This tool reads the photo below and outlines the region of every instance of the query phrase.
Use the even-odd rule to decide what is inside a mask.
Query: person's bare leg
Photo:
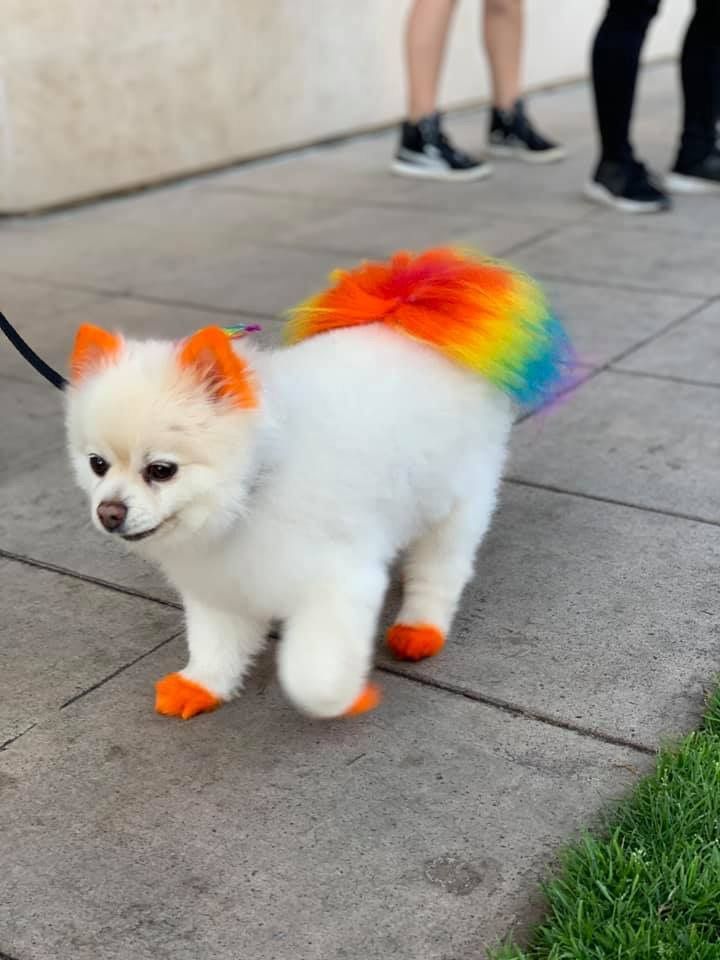
[[[457,148],[443,131],[442,118],[437,109],[438,91],[449,31],[456,0],[414,0],[406,22],[405,47],[407,82],[407,120],[401,124],[400,141],[390,169],[396,174],[427,179],[465,181],[478,180],[490,175],[490,165]]]
[[[406,23],[405,45],[408,92],[408,115],[411,122],[415,121],[436,111],[438,89],[450,24],[456,0],[414,0]]]
[[[564,147],[538,133],[528,116],[521,95],[521,83],[524,31],[524,0],[484,0],[484,39],[491,76],[493,109],[490,116],[489,150],[494,156],[514,157],[530,163],[547,163],[562,159],[565,155]]]
[[[488,59],[491,77],[493,105],[502,111],[510,110],[520,96],[524,17],[523,0],[484,0],[483,36]]]

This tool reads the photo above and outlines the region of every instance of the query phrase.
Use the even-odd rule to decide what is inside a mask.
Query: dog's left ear
[[[252,408],[258,406],[257,393],[252,373],[243,359],[232,350],[231,342],[227,334],[217,327],[206,327],[195,333],[180,345],[179,362],[182,367],[193,370],[211,395],[218,398],[228,398],[242,408]]]
[[[77,383],[104,365],[116,359],[122,349],[123,341],[120,335],[112,333],[90,324],[82,324],[77,331],[70,359],[71,378],[73,383]]]

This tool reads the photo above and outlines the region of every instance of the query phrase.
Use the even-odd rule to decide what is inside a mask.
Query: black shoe
[[[670,192],[688,194],[704,194],[720,192],[720,149],[713,147],[702,160],[692,163],[683,162],[680,156],[673,169],[665,178],[665,186]]]
[[[619,162],[601,161],[593,178],[585,187],[585,194],[589,199],[627,213],[648,213],[664,211],[671,207],[670,197],[662,190],[643,164],[633,159]]]
[[[515,157],[531,163],[548,163],[563,159],[566,155],[565,149],[560,145],[546,139],[535,129],[525,112],[523,101],[518,99],[511,110],[504,111],[494,107],[492,111],[488,140],[489,144],[488,151],[492,156]]]
[[[473,157],[456,148],[442,131],[441,116],[437,112],[420,119],[417,124],[404,122],[401,129],[401,140],[391,168],[394,173],[413,177],[459,181],[479,180],[487,176],[492,172],[489,163]]]

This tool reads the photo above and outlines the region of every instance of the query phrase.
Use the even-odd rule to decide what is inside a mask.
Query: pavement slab
[[[565,163],[541,169],[535,167],[523,168],[522,180],[518,180],[516,165],[495,165],[491,179],[469,183],[452,183],[421,181],[389,175],[388,171],[396,140],[387,136],[331,149],[323,148],[297,158],[287,158],[268,165],[240,167],[208,179],[200,188],[211,190],[262,192],[341,199],[348,205],[375,209],[400,207],[417,211],[442,212],[454,215],[471,215],[481,226],[490,211],[494,222],[504,219],[520,221],[544,217],[554,222],[579,219],[592,213],[593,209],[578,192],[568,191],[568,164],[580,179],[592,160],[589,146],[582,149]],[[456,120],[450,127],[459,126],[458,142],[464,142],[463,132],[470,122],[460,123]],[[476,152],[482,154],[483,144]]]
[[[389,160],[395,147],[394,136],[384,135],[362,144],[356,141],[346,145],[318,148],[265,163],[242,165],[209,177],[197,183],[198,189],[218,191],[235,191],[329,198],[348,203],[354,201],[366,204],[415,204],[418,198],[417,184],[410,180],[388,176]]]
[[[516,429],[508,474],[517,479],[586,495],[697,518],[716,524],[720,522],[720,488],[716,481],[720,467],[720,432],[717,427],[720,410],[720,393],[716,388],[627,375],[607,370],[588,382],[548,417],[532,418]]]
[[[699,724],[705,692],[717,670],[720,634],[716,613],[717,584],[720,580],[720,541],[716,527],[516,484],[503,485],[500,508],[478,558],[475,577],[468,586],[445,649],[438,656],[415,665],[397,664],[388,653],[381,653],[383,665],[489,702],[503,704],[611,739],[625,740],[653,751],[665,739],[675,739]]]
[[[198,259],[192,267],[186,262],[169,259],[162,264],[148,264],[135,272],[130,291],[142,297],[157,298],[179,303],[233,312],[252,317],[259,314],[268,317],[277,317],[326,285],[329,273],[335,268],[355,266],[359,259],[358,255],[318,251],[302,247],[246,245],[236,248],[229,244],[226,250]]]
[[[715,302],[696,313],[683,324],[678,325],[621,361],[617,369],[672,379],[676,378],[720,386],[720,303]]]
[[[263,196],[202,191],[184,184],[124,199],[108,200],[83,208],[37,218],[10,221],[6,227],[2,256],[2,270],[8,274],[41,279],[60,285],[68,285],[117,294],[135,293],[142,278],[154,272],[177,275],[203,269],[203,265],[225,256],[240,256],[248,246],[282,237],[288,223],[301,223],[306,218],[313,221],[333,208],[333,203],[321,199]]]
[[[4,594],[14,600],[4,609],[0,631],[0,656],[3,664],[0,706],[0,747],[56,712],[66,702],[182,629],[181,617],[178,611],[166,606],[129,597],[115,591],[24,564],[0,558],[0,572]],[[0,950],[3,937],[0,923]]]
[[[476,247],[492,254],[500,254],[506,249],[539,236],[555,225],[555,221],[544,219],[513,218],[503,214],[485,214],[481,219],[474,213],[452,213],[444,210],[366,207],[355,206],[335,212],[313,223],[306,223],[288,230],[284,242],[298,244],[310,249],[335,250],[348,254],[386,256],[399,249],[414,249],[451,244]]]
[[[52,485],[48,492],[48,480],[53,485],[59,472],[69,472],[65,450],[65,439],[62,421],[62,394],[35,373],[35,380],[27,383],[10,379],[0,379],[0,399],[3,413],[2,428],[2,456],[0,460],[0,486],[4,493],[0,508],[0,517],[12,506],[8,488],[14,481],[27,482],[38,471],[49,503],[54,503]],[[3,342],[3,351],[14,351],[12,347]]]
[[[720,258],[720,232],[705,232],[702,244],[698,244],[686,234],[684,239],[673,230],[654,230],[606,216],[602,221],[595,219],[569,225],[564,231],[554,233],[520,252],[517,257],[518,263],[529,272],[592,282],[599,281],[607,285],[679,294],[686,293],[705,298],[720,295],[720,275],[716,268]],[[706,209],[705,218],[716,217],[716,211]]]
[[[619,359],[645,342],[656,337],[679,319],[702,305],[704,300],[696,297],[671,295],[607,287],[597,282],[583,282],[548,279],[538,275],[549,301],[569,332],[581,363],[594,367],[600,367]],[[624,370],[628,364],[621,361],[620,365]]]
[[[186,723],[153,715],[147,698],[153,679],[178,665],[179,644],[169,644],[26,734],[0,757],[3,797],[2,858],[0,948],[19,960],[194,960],[198,957],[315,960],[392,957],[396,960],[462,960],[479,957],[511,927],[525,922],[526,906],[558,843],[577,831],[600,806],[616,798],[648,764],[647,756],[515,716],[403,679],[385,678],[385,701],[375,713],[354,721],[323,723],[301,719],[280,697],[268,666],[240,699],[217,712]]]
[[[536,882],[553,866],[556,850],[599,817],[650,767],[656,746],[696,726],[719,660],[717,611],[720,438],[717,358],[720,232],[713,198],[678,198],[672,215],[631,220],[590,206],[580,194],[596,154],[587,86],[578,85],[532,97],[530,110],[542,129],[568,143],[568,161],[548,168],[498,163],[494,178],[479,184],[450,185],[394,179],[386,170],[397,138],[395,129],[42,217],[0,220],[0,307],[50,363],[62,371],[77,322],[87,321],[145,336],[179,337],[206,324],[261,321],[260,344],[279,342],[281,312],[324,285],[329,271],[393,249],[459,241],[504,256],[538,276],[575,340],[587,379],[550,412],[518,424],[500,506],[444,652],[422,665],[397,664],[379,649],[377,677],[385,694],[378,711],[355,720],[316,724],[298,715],[278,693],[271,652],[256,666],[244,696],[215,713],[182,723],[152,713],[153,681],[186,660],[178,600],[158,571],[95,532],[66,460],[61,398],[5,345],[0,350],[0,566],[5,586],[0,614],[3,696],[0,708],[0,859],[0,957],[12,960],[197,960],[358,960],[478,960],[511,929],[521,934],[543,911]],[[634,135],[642,156],[660,171],[672,153],[678,110],[675,67],[643,71]],[[451,134],[470,151],[483,149],[488,111],[480,109],[447,118]]]
[[[99,299],[97,294],[79,289],[62,288],[53,283],[0,273],[0,302],[2,309],[9,319],[16,318],[25,318],[29,322],[41,322],[49,326],[56,318],[83,308]]]

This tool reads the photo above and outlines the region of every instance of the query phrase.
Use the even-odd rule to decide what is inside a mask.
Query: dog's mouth
[[[123,540],[127,542],[139,542],[153,535],[166,526],[166,525],[175,518],[171,516],[162,521],[154,527],[148,529],[137,533],[129,534],[121,534]]]
[[[130,542],[138,542],[154,534],[162,525],[162,523],[152,528],[133,534],[125,534],[121,535],[124,540]]]

